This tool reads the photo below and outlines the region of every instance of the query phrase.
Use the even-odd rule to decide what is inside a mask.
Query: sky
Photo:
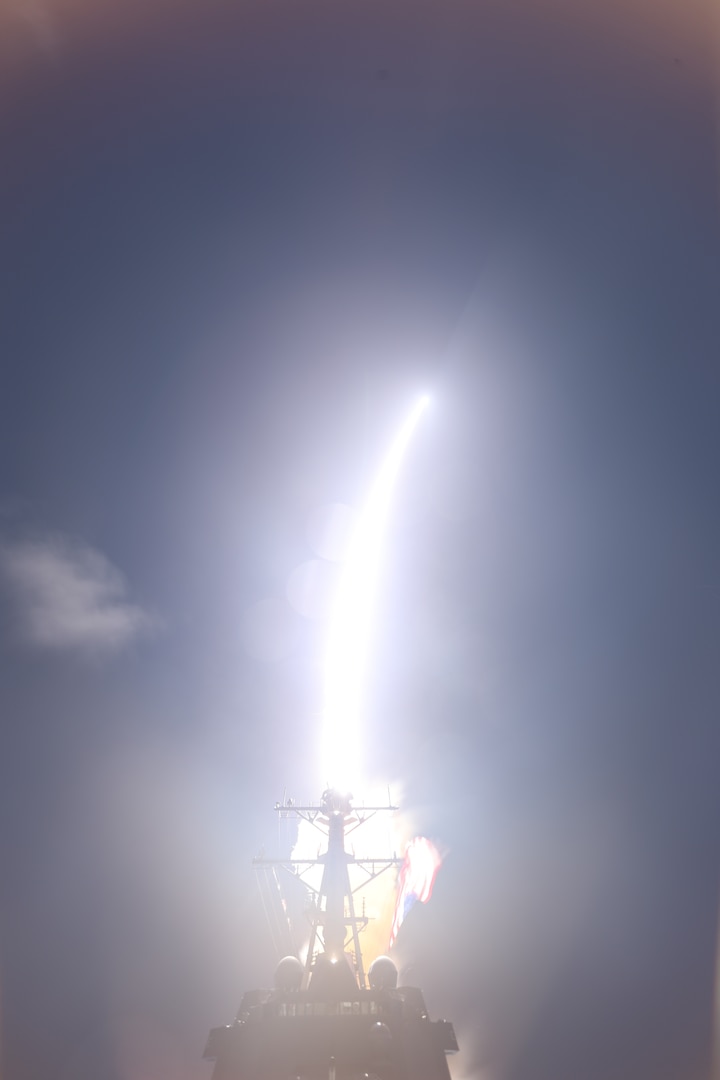
[[[404,978],[422,987],[432,1015],[453,1020],[461,1045],[453,1080],[705,1080],[713,1071],[720,831],[718,647],[720,643],[718,73],[719,19],[711,0],[346,0],[103,0],[0,0],[0,1056],[2,1080],[194,1080],[211,1075],[201,1056],[208,1028],[231,1021],[244,990],[270,983],[275,960],[250,865],[254,853],[277,845],[272,807],[281,796],[320,797],[322,657],[343,529],[366,497],[386,449],[420,392],[434,399],[405,459],[389,524],[364,699],[364,750],[374,777],[401,799],[407,827],[431,837],[446,855],[431,903],[410,913],[396,947]]]

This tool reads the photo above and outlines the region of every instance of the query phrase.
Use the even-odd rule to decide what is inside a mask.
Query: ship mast
[[[395,855],[380,855],[358,858],[346,848],[347,837],[379,813],[391,813],[399,809],[388,801],[385,806],[353,807],[351,796],[328,788],[323,794],[319,805],[295,806],[291,799],[275,806],[276,811],[282,819],[295,818],[306,822],[321,832],[326,840],[326,850],[314,858],[273,859],[258,855],[252,862],[260,877],[266,907],[283,894],[283,874],[289,874],[302,882],[312,895],[312,904],[309,910],[310,934],[303,984],[307,988],[313,966],[322,954],[333,965],[345,959],[350,949],[349,957],[359,988],[366,988],[366,971],[363,959],[360,934],[369,921],[363,906],[359,914],[356,908],[356,895],[370,882],[391,868],[397,868],[403,861]],[[310,877],[315,867],[323,867],[319,886],[313,886]],[[350,866],[361,871],[361,880],[354,886],[350,878]],[[288,940],[284,932],[277,945]],[[274,887],[277,896],[270,895]]]
[[[253,861],[261,880],[274,883],[278,912],[285,915],[278,884],[288,874],[310,891],[310,941],[304,965],[293,950],[278,960],[273,987],[245,992],[234,1022],[210,1031],[204,1056],[214,1062],[213,1080],[451,1080],[446,1057],[458,1049],[452,1024],[443,1020],[431,1021],[420,989],[398,984],[398,969],[389,956],[376,957],[365,972],[359,935],[368,922],[364,909],[358,915],[354,897],[363,886],[400,862],[396,856],[358,859],[347,846],[348,836],[380,812],[395,810],[388,797],[388,806],[354,807],[350,796],[328,788],[317,805],[297,806],[289,799],[275,806],[280,819],[299,819],[322,831],[327,844],[316,858],[267,859],[261,855]],[[361,882],[353,886],[354,870],[360,871]],[[287,926],[284,941],[292,938]]]

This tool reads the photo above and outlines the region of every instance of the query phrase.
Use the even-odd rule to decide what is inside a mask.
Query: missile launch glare
[[[359,782],[361,765],[360,727],[362,686],[370,640],[374,602],[381,560],[383,538],[394,487],[406,449],[420,418],[429,405],[429,397],[424,396],[417,402],[391,446],[377,477],[354,533],[332,611],[324,674],[324,780],[338,790],[351,791]]]
[[[262,1080],[282,1075],[315,1079],[374,1075],[377,1068],[399,1080],[451,1080],[446,1057],[459,1049],[451,1023],[430,1020],[420,988],[398,986],[399,967],[387,954],[412,904],[429,900],[442,857],[430,841],[420,836],[405,844],[404,860],[398,859],[398,806],[392,802],[389,788],[377,798],[367,789],[354,801],[361,774],[361,691],[371,636],[374,598],[378,585],[383,542],[391,498],[405,451],[429,399],[419,399],[388,451],[355,530],[332,610],[325,667],[323,741],[326,787],[319,802],[300,802],[286,796],[275,804],[282,849],[294,834],[293,854],[267,859],[264,850],[253,859],[277,958],[273,992],[249,991],[242,999],[236,1024],[211,1029],[204,1056],[216,1062],[212,1080],[238,1080],[251,1074]],[[393,898],[393,878],[399,869],[397,897]]]

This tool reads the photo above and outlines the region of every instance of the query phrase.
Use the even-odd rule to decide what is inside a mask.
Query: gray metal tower
[[[289,800],[275,807],[281,818],[293,817],[304,820],[324,834],[327,848],[315,858],[274,860],[258,857],[254,861],[278,947],[292,942],[278,891],[284,873],[304,883],[309,895],[310,941],[304,966],[295,954],[282,957],[276,969],[273,989],[246,992],[234,1023],[211,1030],[204,1057],[216,1061],[212,1080],[451,1080],[445,1055],[458,1049],[452,1025],[445,1021],[430,1021],[419,989],[397,986],[398,972],[390,957],[375,958],[366,975],[359,935],[368,922],[364,909],[358,915],[354,895],[372,880],[401,862],[395,855],[358,859],[346,849],[346,838],[378,813],[396,809],[392,805],[354,808],[350,798],[331,789],[324,792],[319,806],[294,806]],[[322,866],[321,884],[314,888],[306,879],[312,867]],[[349,866],[361,869],[362,881],[352,888]]]

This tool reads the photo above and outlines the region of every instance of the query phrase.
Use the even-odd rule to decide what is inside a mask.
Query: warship
[[[398,967],[388,955],[377,956],[365,971],[360,934],[369,921],[364,904],[356,910],[356,896],[370,881],[403,863],[396,856],[358,859],[348,847],[348,836],[380,812],[397,810],[392,806],[353,806],[352,797],[328,788],[317,806],[296,806],[289,799],[275,805],[280,818],[296,818],[318,829],[324,838],[316,858],[267,859],[262,854],[254,860],[279,955],[294,944],[281,879],[288,874],[305,892],[310,934],[304,963],[296,951],[288,951],[276,965],[272,987],[245,992],[234,1022],[211,1030],[203,1057],[215,1063],[211,1080],[451,1080],[446,1056],[459,1049],[451,1022],[430,1019],[420,989],[399,984]],[[360,874],[360,884],[351,881],[350,870]]]

